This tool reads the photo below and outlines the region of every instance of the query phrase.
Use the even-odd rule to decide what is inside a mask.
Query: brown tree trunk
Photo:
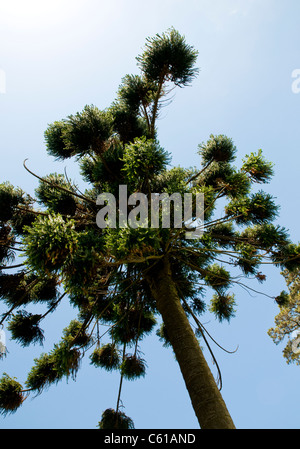
[[[170,264],[167,258],[166,257],[158,270],[148,275],[147,280],[161,316],[166,327],[166,331],[182,373],[197,418],[202,429],[234,429],[235,427],[227,408],[204,356],[186,315],[183,309],[175,286],[172,277]]]

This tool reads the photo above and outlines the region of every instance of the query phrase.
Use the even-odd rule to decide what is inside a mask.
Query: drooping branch
[[[79,194],[73,191],[71,191],[57,184],[55,184],[41,177],[33,172],[29,169],[28,168],[25,162],[29,159],[25,159],[23,163],[24,168],[32,175],[41,181],[49,185],[54,188],[62,191],[69,194],[77,197],[94,205],[94,202],[89,198],[85,196]]]

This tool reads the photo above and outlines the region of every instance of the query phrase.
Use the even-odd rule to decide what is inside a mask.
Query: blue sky
[[[122,77],[128,73],[137,73],[135,57],[140,53],[147,37],[174,27],[199,51],[198,64],[201,72],[191,87],[177,90],[172,104],[163,111],[159,126],[160,144],[173,155],[173,165],[199,166],[198,144],[208,139],[210,134],[224,134],[233,139],[238,151],[237,166],[246,154],[262,147],[265,157],[275,163],[275,176],[265,189],[274,196],[281,207],[279,223],[290,231],[290,237],[296,242],[300,241],[299,216],[300,195],[298,186],[300,159],[300,95],[292,91],[292,72],[300,67],[299,30],[300,2],[292,0],[154,0],[150,3],[133,0],[122,1],[70,0],[0,0],[0,74],[0,83],[0,118],[1,182],[7,180],[32,194],[37,183],[23,168],[23,159],[28,158],[28,167],[41,175],[66,169],[70,176],[80,183],[75,165],[68,161],[60,165],[46,155],[43,133],[48,124],[81,110],[89,103],[105,109],[113,101]],[[273,324],[278,308],[272,299],[236,288],[237,309],[236,316],[230,323],[220,324],[209,314],[201,319],[216,340],[229,350],[238,349],[236,353],[230,355],[213,346],[222,373],[223,383],[222,393],[237,428],[300,428],[300,398],[299,383],[300,367],[287,365],[282,355],[283,346],[276,347],[266,332]],[[63,381],[36,398],[30,396],[15,414],[0,419],[0,428],[95,428],[104,409],[116,406],[119,377],[91,367],[87,358],[75,380]],[[136,428],[165,428],[174,429],[198,427],[181,375],[171,352],[163,347],[155,335],[144,340],[141,348],[148,365],[146,378],[137,381],[124,383],[122,398],[126,414],[133,418]],[[24,382],[35,357],[50,350],[75,312],[66,303],[45,322],[45,346],[22,349],[7,338],[8,356],[1,363],[0,370]],[[268,268],[266,283],[258,287],[265,293],[275,297],[285,286],[278,270]],[[208,352],[204,349],[212,370],[216,374]],[[0,314],[5,310],[0,303]]]

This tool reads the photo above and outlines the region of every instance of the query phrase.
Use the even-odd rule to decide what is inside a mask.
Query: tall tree
[[[156,334],[173,350],[201,428],[235,428],[234,424],[221,395],[220,390],[203,355],[199,342],[208,343],[206,331],[199,319],[206,307],[220,320],[229,320],[235,313],[235,298],[231,289],[236,285],[247,286],[242,279],[251,277],[262,283],[265,275],[259,270],[262,264],[269,263],[291,270],[299,265],[300,248],[290,242],[284,228],[274,224],[278,209],[272,197],[261,190],[252,191],[253,186],[269,182],[273,174],[272,164],[265,160],[260,150],[245,157],[239,170],[233,166],[237,151],[231,139],[223,135],[211,136],[208,141],[199,145],[201,168],[170,167],[170,155],[160,146],[157,133],[157,119],[162,107],[167,104],[172,88],[188,86],[199,71],[196,67],[197,51],[185,42],[185,38],[172,28],[165,33],[147,39],[143,52],[137,59],[140,74],[124,76],[113,105],[102,111],[94,106],[86,106],[81,112],[50,124],[45,133],[48,154],[59,160],[75,158],[88,188],[83,192],[65,175],[54,173],[42,178],[24,165],[39,181],[34,199],[6,181],[0,187],[1,253],[0,295],[8,309],[2,316],[0,323],[6,322],[12,338],[24,346],[43,342],[44,333],[40,326],[44,317],[55,311],[61,302],[68,299],[78,310],[78,318],[72,320],[51,352],[41,354],[28,374],[24,387],[15,379],[5,374],[0,382],[0,407],[3,413],[13,412],[24,402],[25,392],[39,392],[66,376],[75,376],[84,354],[89,354],[92,365],[109,370],[120,370],[120,386],[116,408],[104,410],[99,428],[133,428],[133,421],[120,410],[121,387],[126,379],[135,379],[146,374],[146,363],[141,356],[140,345],[143,337],[153,331],[160,316],[163,321]],[[170,200],[169,216],[171,223],[163,224],[165,216],[161,206],[156,223],[150,199],[164,193],[169,199],[189,194],[193,201],[191,224],[183,215],[179,204]],[[43,315],[26,312],[26,305],[42,302],[47,309]],[[199,220],[196,205],[199,194],[204,194],[203,221]],[[24,257],[20,264],[10,265],[18,250]],[[199,227],[202,231],[197,238],[189,238]],[[104,342],[101,327],[109,325]],[[146,197],[147,215],[141,206]],[[220,215],[219,199],[224,208]],[[213,296],[204,300],[212,289]],[[16,271],[6,271],[13,266]]]

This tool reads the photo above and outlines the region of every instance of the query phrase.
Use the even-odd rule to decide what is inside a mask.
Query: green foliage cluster
[[[70,186],[66,180],[64,175],[54,173],[49,175],[44,178],[44,182],[40,184],[36,191],[36,196],[41,204],[47,207],[48,211],[55,213],[66,215],[74,216],[77,208],[76,198],[69,192]]]
[[[137,58],[138,64],[147,79],[161,83],[162,79],[166,79],[178,86],[182,87],[188,85],[194,78],[199,71],[195,68],[195,63],[197,59],[198,53],[193,47],[187,44],[184,38],[174,28],[167,32],[147,39],[144,53]]]
[[[145,361],[137,356],[135,355],[131,355],[124,357],[124,358],[120,367],[121,368],[121,372],[124,377],[125,378],[129,380],[135,380],[135,379],[145,375],[146,371]]]
[[[109,371],[119,368],[120,364],[120,355],[118,350],[115,344],[108,343],[100,347],[97,347],[93,352],[90,357],[91,363],[97,367],[102,367]]]
[[[99,428],[104,430],[107,429],[116,429],[121,430],[134,429],[134,425],[132,419],[127,416],[122,412],[120,411],[116,411],[113,409],[106,409],[103,413],[101,418],[102,418],[98,425]]]
[[[36,219],[33,227],[27,228],[27,234],[24,240],[26,248],[25,252],[28,262],[33,270],[46,274],[55,272],[60,269],[62,265],[71,254],[75,251],[77,240],[77,234],[75,231],[75,226],[73,220],[65,221],[60,214],[50,215],[43,217],[39,217]]]
[[[111,136],[111,121],[108,113],[100,110],[93,105],[90,106],[86,105],[82,112],[71,115],[65,120],[57,121],[50,125],[45,132],[46,145],[48,152],[59,160],[69,158],[73,156],[79,158],[84,155],[94,152],[102,153],[104,142]]]
[[[46,388],[62,379],[63,377],[67,378],[71,376],[74,379],[80,366],[82,355],[81,349],[85,349],[90,343],[90,338],[85,331],[82,325],[82,322],[76,320],[72,320],[68,327],[64,329],[62,338],[59,344],[55,344],[54,349],[47,354],[43,352],[40,357],[35,359],[35,363],[27,377],[26,384],[27,388],[37,393],[41,393]]]
[[[251,153],[250,155],[246,155],[246,157],[243,162],[242,170],[249,175],[252,180],[258,183],[264,183],[269,182],[272,177],[274,173],[273,164],[265,159],[260,148],[257,153]]]
[[[139,346],[143,338],[154,330],[158,320],[158,310],[147,280],[159,270],[161,259],[169,258],[175,288],[187,316],[199,326],[199,318],[205,311],[212,312],[218,321],[231,320],[237,309],[233,288],[242,284],[241,278],[254,278],[261,283],[266,278],[260,271],[262,263],[269,263],[287,270],[298,270],[300,257],[300,246],[291,242],[285,229],[273,223],[278,215],[278,207],[271,195],[261,190],[252,194],[253,187],[269,182],[273,173],[272,164],[265,160],[261,150],[246,157],[240,169],[234,166],[237,150],[232,140],[224,135],[211,135],[208,141],[199,145],[200,167],[190,168],[170,167],[170,155],[159,145],[156,122],[172,85],[182,87],[188,85],[199,71],[195,66],[197,53],[175,29],[148,39],[143,52],[137,59],[141,74],[124,76],[113,105],[102,111],[94,106],[85,106],[82,111],[49,125],[45,133],[46,147],[49,155],[59,160],[76,159],[88,189],[83,193],[64,175],[53,173],[39,180],[35,200],[8,183],[0,184],[0,298],[9,309],[0,319],[0,325],[6,321],[11,338],[26,346],[32,343],[43,343],[44,333],[40,326],[45,316],[52,313],[67,297],[78,312],[78,319],[73,321],[64,329],[61,341],[48,353],[37,358],[25,382],[26,389],[38,393],[65,377],[75,378],[83,356],[88,352],[92,366],[120,372],[120,391],[116,409],[105,409],[98,427],[102,429],[133,429],[133,421],[120,411],[120,394],[123,379],[132,380],[144,377],[147,363],[140,357]],[[182,227],[162,229],[120,227],[99,229],[96,224],[97,196],[104,192],[113,193],[117,199],[120,185],[128,186],[128,194],[178,193],[204,194],[204,235],[198,239],[186,239],[187,226],[182,219]],[[15,411],[23,402],[22,386],[5,374],[0,381],[0,410],[4,413]],[[3,271],[10,268],[16,254],[21,254],[23,258],[17,271],[10,275]],[[162,322],[157,334],[165,346],[170,345],[166,325]],[[47,307],[44,314],[29,313],[25,308],[37,304]],[[280,294],[276,299],[282,307],[284,297]],[[224,212],[220,217],[220,202]],[[133,210],[128,204],[128,213]]]
[[[22,392],[22,386],[15,379],[4,373],[0,381],[0,413],[4,415],[10,413],[14,413],[19,408],[22,403],[24,399]]]
[[[136,139],[131,143],[127,144],[124,151],[123,160],[124,164],[123,169],[126,175],[126,180],[128,180],[128,184],[134,192],[136,190],[138,191],[143,190],[143,184],[147,184],[165,169],[170,160],[167,154],[154,140],[143,138]]]
[[[22,346],[27,346],[33,343],[38,342],[42,344],[44,339],[43,331],[39,328],[38,324],[41,319],[41,315],[37,314],[32,314],[23,310],[17,312],[11,319],[8,326],[8,329],[11,333],[13,339],[22,344]]]

